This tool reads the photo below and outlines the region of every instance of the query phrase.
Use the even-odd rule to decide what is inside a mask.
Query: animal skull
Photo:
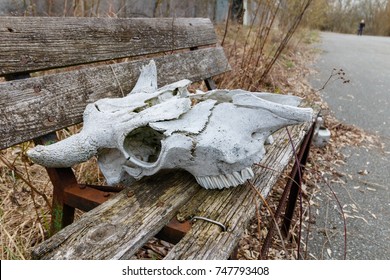
[[[283,127],[312,120],[312,108],[297,108],[301,99],[294,96],[266,93],[254,93],[241,90],[215,90],[204,92],[198,91],[194,94],[189,94],[187,90],[190,81],[182,80],[157,89],[157,71],[153,59],[148,65],[143,67],[135,88],[124,98],[106,98],[87,105],[83,116],[84,124],[81,132],[64,140],[48,146],[38,146],[28,151],[28,156],[35,162],[48,167],[68,167],[85,161],[93,156],[97,156],[99,166],[108,184],[130,183],[145,176],[152,175],[162,169],[181,168],[193,174],[200,185],[208,189],[225,188],[241,184],[254,176],[251,166],[265,155],[264,143],[272,133]]]

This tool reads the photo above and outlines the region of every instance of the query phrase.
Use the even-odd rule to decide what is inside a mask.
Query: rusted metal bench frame
[[[0,18],[2,43],[17,37],[16,43],[34,46],[30,49],[21,49],[14,46],[0,45],[0,63],[7,67],[1,67],[0,76],[4,76],[8,82],[0,85],[0,90],[5,92],[21,90],[25,95],[31,94],[39,96],[47,93],[44,77],[30,78],[30,73],[61,67],[142,55],[154,52],[158,53],[167,52],[172,53],[177,50],[188,49],[193,52],[201,51],[199,47],[207,46],[217,50],[213,53],[204,52],[210,64],[201,69],[193,77],[183,76],[174,79],[187,78],[194,80],[204,80],[208,89],[215,89],[215,83],[210,77],[229,70],[229,66],[222,50],[214,47],[216,42],[216,38],[211,22],[205,19],[80,19],[64,18],[60,19],[50,18]],[[47,172],[53,185],[53,207],[51,233],[55,233],[73,223],[75,208],[88,211],[105,202],[116,193],[126,191],[121,188],[117,188],[79,184],[71,168],[48,168]],[[297,176],[299,167],[305,164],[309,151],[313,128],[312,124],[304,127],[305,131],[296,144],[300,145],[303,135],[306,135],[298,156],[299,161],[293,169],[294,184],[291,180],[286,187],[276,215],[277,219],[281,214],[281,209],[288,203],[285,217],[284,230],[288,231],[300,183]],[[81,112],[79,109],[77,118],[61,125],[56,125],[57,116],[53,116],[45,112],[40,116],[42,121],[47,123],[41,131],[26,131],[25,127],[20,128],[25,135],[16,139],[9,137],[0,143],[0,149],[6,148],[19,143],[33,139],[36,144],[47,144],[58,140],[55,131],[59,129],[81,121]],[[192,223],[187,217],[178,221],[177,216],[170,219],[169,223],[157,232],[157,236],[173,243],[178,243],[191,229]],[[65,30],[62,36],[74,36],[80,41],[80,34],[86,37],[84,42],[74,41],[75,47],[67,42],[63,42],[63,52],[57,60],[55,53],[59,50],[51,49],[50,42],[54,25],[64,26]],[[87,55],[79,55],[77,51],[84,52],[91,48],[94,38],[99,42],[116,41],[118,46],[109,45],[118,49],[107,53],[103,52],[92,58]],[[120,96],[123,92],[123,86],[116,76],[113,66],[109,66],[113,72],[117,83],[110,96]],[[156,44],[146,51],[134,46],[143,41]],[[262,253],[265,257],[273,230],[272,226],[263,249]],[[37,51],[37,46],[44,47],[49,41],[48,53]],[[4,135],[9,136],[10,123],[0,132]],[[159,39],[144,38],[148,32],[154,34]],[[45,253],[40,254],[39,247],[35,252],[36,257],[42,257]],[[51,32],[47,35],[39,29],[44,27]],[[56,83],[55,79],[51,75],[48,79],[49,83]],[[153,28],[158,29],[165,25],[159,33],[153,33]],[[77,25],[74,30],[65,27],[72,24]],[[127,84],[126,93],[132,88]],[[21,81],[30,79],[31,83]],[[181,258],[178,254],[172,258]],[[87,101],[94,102],[94,97]],[[160,40],[164,40],[162,48]],[[99,98],[105,97],[104,92]],[[171,24],[171,29],[165,28]],[[131,51],[125,51],[130,46]],[[230,254],[235,250],[229,249]],[[140,23],[139,29],[135,26]],[[91,90],[87,87],[84,91]],[[286,199],[289,192],[290,198]],[[109,25],[105,29],[104,24]],[[198,57],[202,58],[202,52]]]

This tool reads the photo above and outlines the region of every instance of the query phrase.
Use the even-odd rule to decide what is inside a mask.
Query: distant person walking
[[[363,32],[363,30],[365,27],[365,22],[363,18],[359,24],[358,31],[358,35],[362,36]]]

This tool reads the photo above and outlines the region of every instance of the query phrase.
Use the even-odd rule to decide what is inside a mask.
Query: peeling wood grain
[[[199,18],[135,18],[129,19],[64,17],[60,18],[48,17],[0,17],[0,76],[12,73],[27,72],[115,59],[175,50],[213,44],[217,41],[213,25],[209,19]]]
[[[148,240],[156,234],[175,214],[177,208],[181,206],[197,192],[200,188],[192,176],[185,172],[171,172],[166,174],[160,174],[140,181],[126,189],[110,200],[85,214],[76,222],[68,226],[52,237],[39,245],[32,251],[32,258],[38,259],[128,259]]]
[[[82,122],[82,114],[87,104],[105,97],[119,97],[130,92],[138,78],[141,66],[147,64],[149,59],[87,68],[79,70],[27,79],[0,83],[0,135],[0,149],[8,147],[46,134],[53,131],[78,123]],[[158,80],[160,86],[185,78],[194,81],[198,81],[224,72],[230,69],[222,48],[206,48],[198,50],[154,58],[158,70]]]

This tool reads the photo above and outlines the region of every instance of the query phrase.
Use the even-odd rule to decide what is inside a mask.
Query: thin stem
[[[227,34],[228,30],[229,19],[231,15],[232,6],[232,2],[230,0],[229,6],[228,13],[227,17],[226,22],[224,33],[223,39],[221,43],[221,46],[224,46],[225,39]]]

